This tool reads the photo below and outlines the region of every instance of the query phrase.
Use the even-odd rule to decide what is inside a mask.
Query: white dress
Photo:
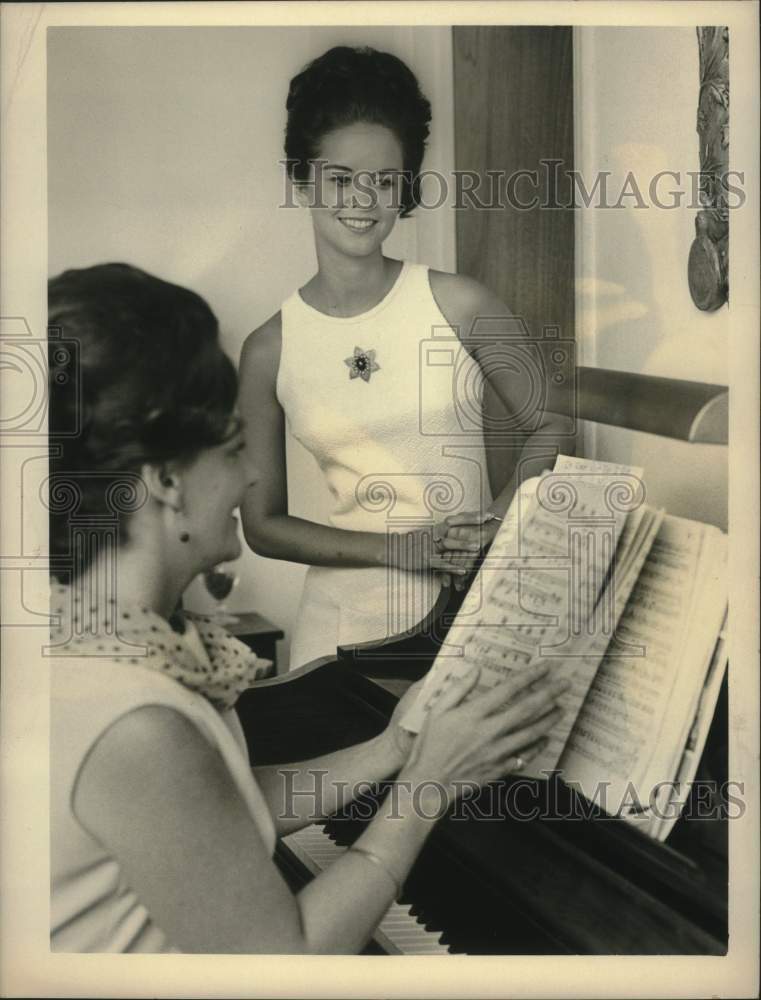
[[[51,666],[50,795],[51,819],[51,950],[57,952],[157,953],[179,950],[154,920],[129,883],[117,858],[81,823],[73,809],[74,792],[82,765],[94,745],[118,719],[141,706],[166,706],[182,714],[220,754],[270,853],[274,851],[275,829],[265,801],[251,771],[244,735],[235,710],[217,710],[202,694],[192,691],[167,674],[145,665],[93,654],[56,657]],[[203,660],[206,655],[193,625],[184,637],[173,636],[178,648],[188,642],[192,654]],[[146,851],[152,850],[149,842],[144,845]]]
[[[480,419],[480,368],[462,347],[440,310],[431,291],[428,267],[405,262],[393,287],[375,307],[350,319],[329,316],[307,305],[297,290],[282,306],[282,345],[276,391],[292,434],[313,454],[334,500],[329,522],[333,527],[355,531],[402,532],[429,526],[451,513],[484,508],[491,500]],[[324,655],[334,655],[336,646],[380,639],[403,631],[417,624],[433,606],[441,586],[436,575],[385,568],[341,568],[309,567],[291,643],[291,669]]]

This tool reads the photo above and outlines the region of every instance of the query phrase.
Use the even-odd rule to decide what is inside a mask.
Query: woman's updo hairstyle
[[[420,173],[431,116],[431,106],[421,91],[416,77],[402,61],[393,55],[368,47],[356,48],[341,46],[331,49],[313,61],[291,81],[286,106],[288,112],[285,139],[285,149],[288,173],[294,181],[307,181],[310,174],[310,161],[318,159],[320,142],[325,135],[340,127],[360,122],[383,125],[395,133],[403,149],[405,175],[402,184],[400,217],[407,217],[420,201]]]
[[[51,513],[51,554],[57,575],[67,576],[73,557],[78,563],[74,572],[83,570],[92,553],[71,552],[71,524],[86,524],[93,537],[118,520],[120,542],[126,538],[128,515],[148,499],[139,474],[144,463],[160,465],[168,461],[190,462],[201,450],[222,444],[230,435],[237,394],[237,377],[233,364],[220,348],[217,318],[199,295],[125,264],[106,264],[64,272],[49,281],[48,323],[50,471],[48,501]]]

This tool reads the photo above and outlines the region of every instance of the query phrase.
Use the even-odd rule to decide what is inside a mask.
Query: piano
[[[478,817],[479,799],[467,815],[447,815],[438,823],[368,950],[396,954],[450,954],[724,955],[728,949],[728,827],[725,804],[718,794],[705,818],[682,815],[664,844],[653,840],[627,822],[587,807],[586,814],[560,780],[535,783],[539,815],[522,821],[491,808],[491,820]],[[409,633],[371,644],[342,649],[287,675],[261,681],[239,699],[238,708],[253,764],[271,764],[310,758],[369,739],[383,730],[401,692],[429,669],[463,597],[445,590],[428,617]],[[698,443],[726,444],[728,435],[728,389],[722,386],[579,366],[576,371],[578,418]],[[346,849],[361,832],[364,822],[346,812],[280,841],[276,857],[286,878],[295,889]],[[696,778],[722,790],[727,781],[728,701],[726,677]]]
[[[439,821],[367,952],[378,954],[665,954],[726,954],[727,944],[727,819],[720,814],[704,818],[681,817],[665,844],[656,842],[632,826],[592,808],[574,810],[573,792],[559,781],[541,781],[531,789],[531,805],[540,804],[538,817],[520,820],[492,808],[490,820],[478,816],[479,800]],[[445,591],[426,620],[407,634],[377,643],[345,648],[289,674],[260,682],[241,696],[237,706],[254,766],[306,759],[369,739],[383,730],[401,692],[428,670],[462,597]],[[275,859],[295,890],[349,846],[367,823],[348,811],[280,840]],[[726,780],[727,696],[725,684],[697,776],[720,784]],[[480,808],[487,814],[492,800]]]

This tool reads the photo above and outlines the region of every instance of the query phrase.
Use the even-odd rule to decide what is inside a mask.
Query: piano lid
[[[592,367],[577,367],[577,417],[582,419],[660,435],[695,443],[728,444],[728,388],[724,386]]]

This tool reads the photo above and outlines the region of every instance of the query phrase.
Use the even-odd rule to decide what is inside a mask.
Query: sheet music
[[[652,785],[664,780],[663,775],[685,782],[691,780],[707,736],[726,661],[725,644],[722,638],[716,640],[724,628],[727,606],[727,540],[725,535],[714,526],[704,525],[696,579],[681,658],[670,700],[661,722],[661,729],[655,738],[656,751],[642,780],[644,785]],[[658,823],[656,835],[664,837],[674,824]],[[664,803],[667,790],[664,786],[659,804]],[[710,683],[711,691],[705,690]]]
[[[698,704],[687,741],[675,774],[674,785],[664,789],[664,794],[659,797],[659,815],[651,816],[647,832],[656,839],[665,840],[677,820],[690,784],[694,779],[707,739],[728,660],[728,650],[726,638],[726,612],[723,626],[715,645],[703,687],[699,694]]]
[[[620,804],[636,805],[625,814],[652,836],[665,837],[674,822],[659,821],[648,808],[654,785],[692,774],[705,739],[722,667],[716,666],[715,641],[726,606],[726,538],[714,527],[670,516],[641,504],[610,511],[607,475],[637,478],[641,470],[564,458],[555,467],[563,476],[549,474],[525,484],[516,498],[424,684],[421,695],[402,723],[413,732],[418,731],[426,711],[452,679],[474,664],[481,668],[478,690],[488,689],[512,672],[545,660],[555,675],[571,679],[570,689],[559,700],[566,714],[551,733],[547,746],[521,773],[537,777],[559,768],[566,780],[608,811],[617,812]],[[604,532],[573,533],[578,523],[603,524]],[[572,504],[561,492],[571,482]],[[711,686],[702,683],[711,663]]]
[[[567,713],[550,735],[548,745],[521,773],[539,778],[559,766],[570,735],[597,675],[601,663],[615,635],[623,612],[664,517],[664,512],[645,508],[631,515],[622,535],[616,555],[619,562],[608,579],[599,603],[609,604],[609,617],[597,614],[595,626],[582,638],[577,639],[574,645],[575,666],[572,676],[572,688],[561,702]]]
[[[524,484],[497,536],[425,681],[421,696],[402,722],[413,733],[419,730],[426,711],[452,678],[462,676],[475,664],[481,668],[478,690],[485,690],[499,682],[507,672],[529,665],[535,656],[537,648],[550,629],[554,629],[562,616],[562,599],[558,591],[558,575],[549,569],[529,580],[527,570],[521,570],[530,538],[534,540],[536,553],[551,556],[557,552],[546,529],[530,530],[536,511],[534,496],[537,480]]]
[[[590,627],[590,617],[610,584],[607,574],[627,522],[627,512],[611,510],[604,491],[614,477],[627,476],[638,482],[641,470],[623,465],[582,461],[562,456],[556,464],[556,473],[525,483],[510,510],[428,676],[418,700],[402,722],[412,732],[419,731],[425,712],[455,676],[460,676],[474,664],[481,668],[478,690],[484,690],[499,682],[508,673],[546,659],[557,676],[570,678],[573,687],[559,700],[567,713],[551,735],[550,743],[531,767],[550,768],[555,766],[604,652],[612,628],[633,582],[616,580],[617,606],[611,607],[609,626],[603,642],[599,626]],[[586,537],[570,528],[576,522],[583,525],[604,517],[602,544],[589,544],[580,552]],[[648,535],[640,530],[643,516],[641,512],[633,523],[629,538],[644,547]],[[574,551],[574,539],[581,539]]]
[[[684,721],[678,718],[679,700],[675,695],[686,646],[687,628],[700,575],[699,566],[706,525],[667,517],[663,522],[639,576],[616,633],[596,675],[559,763],[566,779],[578,786],[589,798],[599,798],[603,781],[607,783],[608,800],[615,805],[632,786],[646,801],[650,791],[648,779],[655,763],[656,780],[667,781],[675,775],[667,760],[673,756],[674,729],[678,733]],[[671,705],[669,732],[663,732]]]

